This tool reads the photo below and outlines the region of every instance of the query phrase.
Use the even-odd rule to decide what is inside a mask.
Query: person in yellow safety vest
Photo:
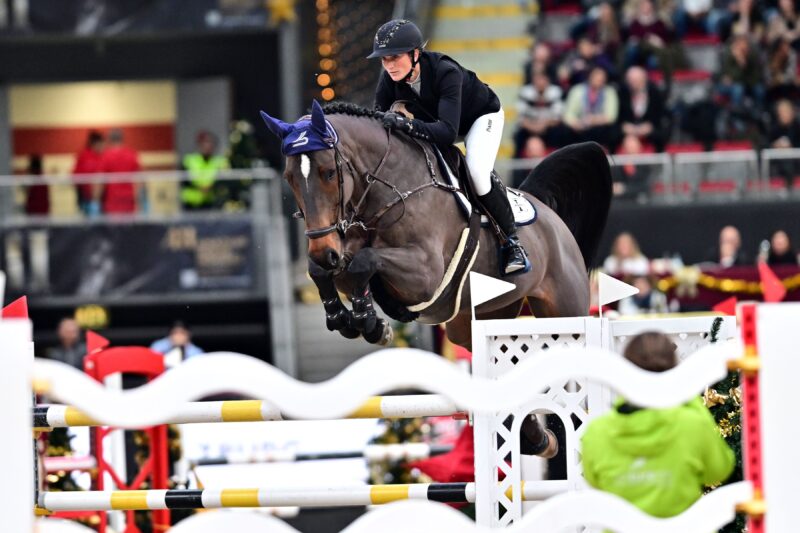
[[[227,157],[215,155],[217,147],[217,139],[211,132],[202,131],[197,134],[196,143],[199,151],[186,155],[183,159],[183,168],[188,171],[188,179],[183,185],[181,192],[181,199],[184,207],[191,209],[201,209],[219,206],[226,198],[220,198],[220,191],[215,186],[219,172],[229,169],[229,163]]]

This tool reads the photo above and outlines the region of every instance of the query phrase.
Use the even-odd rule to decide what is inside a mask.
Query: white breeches
[[[482,196],[489,193],[491,189],[491,175],[502,139],[504,123],[504,113],[501,107],[499,111],[481,116],[473,124],[465,137],[466,155],[466,162],[471,175],[471,180],[477,195]]]

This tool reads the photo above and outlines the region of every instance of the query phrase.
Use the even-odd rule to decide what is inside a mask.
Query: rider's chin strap
[[[418,57],[415,57],[415,51],[418,49],[411,50],[409,53],[411,60],[411,68],[409,72],[404,79],[405,82],[409,82],[414,72],[414,70],[419,61]]]

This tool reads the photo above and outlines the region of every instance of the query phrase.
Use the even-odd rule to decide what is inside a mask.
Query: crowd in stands
[[[611,248],[611,252],[602,265],[602,271],[609,275],[616,277],[638,288],[639,294],[621,301],[618,307],[619,314],[628,315],[654,313],[675,312],[681,310],[677,300],[668,301],[665,295],[657,289],[657,275],[660,269],[653,260],[643,254],[634,236],[628,232],[623,232],[616,237]],[[700,267],[723,268],[753,266],[762,261],[771,267],[781,265],[800,266],[800,254],[793,246],[787,232],[783,230],[775,231],[768,240],[762,242],[757,253],[751,253],[743,248],[740,232],[735,226],[724,226],[720,232],[717,244],[709,249]]]
[[[781,147],[800,147],[800,131],[793,102],[800,94],[797,59],[800,42],[800,10],[795,0],[580,0],[581,11],[571,29],[569,42],[549,42],[537,39],[524,70],[524,84],[519,93],[515,146],[517,158],[537,158],[568,143],[589,140],[601,143],[611,153],[633,154],[664,151],[674,136],[686,136],[710,150],[718,140],[748,140],[754,148]],[[718,71],[709,73],[701,94],[690,97],[675,90],[679,72],[692,68],[684,45],[693,39],[706,45],[719,43]],[[547,24],[548,11],[565,3],[544,0],[538,28]],[[780,172],[788,178],[796,169],[783,168]]]

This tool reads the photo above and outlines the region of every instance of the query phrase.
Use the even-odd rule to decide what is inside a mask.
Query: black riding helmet
[[[423,37],[421,31],[414,23],[408,20],[396,19],[383,24],[376,32],[373,44],[373,52],[366,58],[370,59],[412,52],[416,49],[424,47]]]
[[[410,80],[418,61],[413,52],[417,49],[422,49],[425,44],[420,30],[413,22],[401,19],[396,19],[383,24],[376,33],[373,44],[373,51],[367,59],[408,53],[411,59],[411,68],[404,78],[405,82]]]

